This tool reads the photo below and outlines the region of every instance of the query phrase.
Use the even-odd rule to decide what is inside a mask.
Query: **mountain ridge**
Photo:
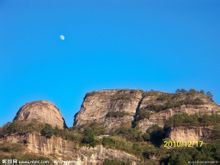
[[[123,89],[114,89],[112,90],[104,90],[89,92],[85,96],[79,112],[75,113],[73,127],[67,128],[64,120],[60,111],[55,105],[48,101],[43,100],[30,102],[20,108],[13,121],[0,128],[0,143],[4,147],[0,149],[0,155],[6,156],[15,155],[19,159],[29,158],[31,156],[20,156],[21,153],[29,155],[42,156],[46,159],[55,160],[72,160],[79,164],[104,164],[117,162],[117,164],[148,164],[152,163],[157,164],[166,161],[172,162],[173,150],[168,150],[163,148],[163,140],[182,141],[205,141],[209,146],[211,138],[220,136],[220,130],[218,130],[218,124],[220,127],[220,107],[214,102],[210,93],[205,94],[203,91],[197,91],[192,89],[188,91],[181,89],[177,90],[176,93],[169,93],[157,91],[150,91]],[[20,145],[16,148],[21,152],[8,151],[15,145]],[[187,148],[182,148],[189,152]],[[170,156],[164,158],[166,154]],[[8,152],[4,152],[6,148]]]

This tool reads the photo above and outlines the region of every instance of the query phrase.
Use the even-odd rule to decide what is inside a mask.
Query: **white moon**
[[[65,36],[63,35],[61,35],[59,36],[60,40],[64,41],[65,40]]]

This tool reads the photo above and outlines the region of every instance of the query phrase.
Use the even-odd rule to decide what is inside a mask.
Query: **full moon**
[[[61,35],[59,36],[60,40],[64,41],[65,40],[65,36],[63,35]]]

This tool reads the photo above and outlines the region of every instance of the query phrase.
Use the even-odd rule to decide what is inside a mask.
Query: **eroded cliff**
[[[122,127],[132,127],[132,122],[136,113],[136,111],[138,107],[143,96],[142,96],[144,92],[139,90],[102,90],[104,91],[100,91],[89,93],[86,95],[80,110],[77,114],[75,118],[74,127],[80,127],[87,126],[93,123],[103,124],[105,128],[110,131],[113,129],[116,129]]]
[[[114,130],[121,127],[134,127],[144,132],[150,127],[156,124],[160,126],[160,127],[164,127],[166,121],[171,117],[176,114],[182,113],[186,113],[190,115],[197,114],[208,114],[208,115],[220,113],[220,107],[216,104],[207,96],[204,93],[195,91],[184,92],[174,93],[168,93],[152,91],[146,92],[139,90],[105,90],[103,91],[93,92],[86,95],[80,110],[76,115],[74,125],[76,127],[80,127],[87,126],[93,123],[98,123],[104,125],[108,131]]]
[[[175,93],[167,93],[155,91],[150,91],[119,89],[121,90],[105,90],[93,92],[86,94],[79,112],[75,116],[74,123],[72,128],[67,128],[64,120],[58,108],[48,101],[37,101],[26,104],[21,107],[12,123],[9,123],[0,129],[0,155],[8,156],[13,155],[19,156],[19,152],[21,153],[34,154],[34,156],[44,156],[52,160],[70,160],[77,164],[87,165],[92,164],[101,164],[118,161],[121,163],[134,164],[140,163],[145,164],[151,163],[151,160],[157,164],[162,161],[164,155],[172,155],[171,151],[161,148],[164,139],[168,138],[177,141],[194,141],[203,140],[208,143],[209,139],[213,139],[220,136],[220,108],[211,98],[202,91],[188,90],[190,91],[182,90]],[[23,150],[16,153],[10,150],[12,144],[18,144]],[[215,149],[213,155],[217,155],[217,149]]]
[[[34,133],[23,135],[11,135],[0,139],[0,144],[5,143],[19,143],[25,145],[25,150],[22,152],[28,152],[33,154],[45,156],[56,162],[67,160],[72,162],[66,164],[92,165],[99,165],[103,164],[104,160],[107,159],[117,159],[123,161],[128,161],[134,165],[141,160],[134,156],[123,151],[122,151],[115,149],[106,148],[101,145],[98,145],[94,147],[82,146],[80,146],[76,143],[66,140],[62,139],[64,138],[54,136],[50,138],[46,138],[46,137],[40,135],[40,134],[36,132]],[[60,163],[63,164],[65,163]]]

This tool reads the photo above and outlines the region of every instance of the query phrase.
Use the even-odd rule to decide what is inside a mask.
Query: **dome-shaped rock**
[[[48,101],[35,101],[26,104],[20,108],[16,115],[16,116],[14,119],[14,121],[30,121],[37,120],[38,122],[50,124],[53,127],[57,127],[60,129],[62,129],[66,127],[65,121],[64,120],[58,108],[54,105]]]

